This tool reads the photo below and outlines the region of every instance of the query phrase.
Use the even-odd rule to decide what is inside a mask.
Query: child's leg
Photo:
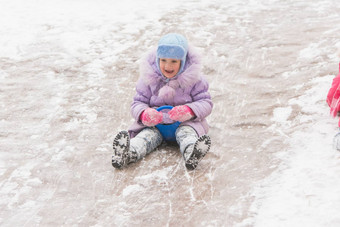
[[[198,138],[198,136],[196,132],[192,127],[188,126],[180,126],[176,131],[176,139],[180,147],[180,150],[183,155],[185,162],[186,168],[191,170],[196,168],[198,164],[206,154],[209,151],[211,142],[209,136],[205,135],[202,136]]]
[[[154,128],[144,128],[137,136],[130,140],[128,132],[124,131],[119,132],[115,138],[113,144],[113,148],[114,152],[112,158],[112,165],[116,168],[120,168],[128,164],[135,162],[144,157],[144,156],[152,151],[161,144],[163,139],[158,129]]]
[[[136,152],[137,157],[136,155],[134,162],[141,159],[155,149],[162,143],[163,139],[161,134],[157,128],[151,127],[153,128],[146,128],[142,130],[139,134],[130,141],[130,149]]]
[[[198,136],[196,132],[192,127],[188,126],[180,126],[176,131],[176,140],[180,147],[180,151],[184,156],[185,150],[190,146],[194,147],[193,146],[197,140],[198,138]]]

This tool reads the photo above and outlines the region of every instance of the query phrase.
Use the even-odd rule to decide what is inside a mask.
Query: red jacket
[[[327,100],[326,100],[331,109],[330,112],[333,117],[337,116],[338,112],[340,112],[340,62],[339,65],[339,72],[337,76],[333,79],[331,87],[327,95]],[[340,128],[340,118],[338,124]]]

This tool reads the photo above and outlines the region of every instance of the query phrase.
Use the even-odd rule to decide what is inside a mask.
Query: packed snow
[[[119,1],[67,0],[0,0],[0,150],[0,226],[327,226],[340,226],[340,152],[333,148],[333,137],[338,131],[338,119],[331,117],[325,99],[332,80],[339,70],[337,50],[340,46],[340,7],[337,0],[294,1],[222,0],[181,1],[131,0]],[[121,170],[111,167],[112,141],[119,130],[126,130],[132,122],[130,107],[138,77],[139,59],[151,48],[155,47],[159,38],[169,32],[177,32],[186,36],[202,55],[204,72],[209,82],[214,105],[213,113],[208,118],[211,128],[209,134],[212,140],[211,150],[201,162],[195,171],[187,171],[177,146],[164,144],[139,162]]]

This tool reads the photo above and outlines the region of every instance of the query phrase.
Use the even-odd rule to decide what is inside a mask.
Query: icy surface
[[[325,98],[333,77],[338,73],[337,49],[340,45],[340,7],[337,0],[293,1],[230,0],[174,1],[147,0],[143,1],[45,0],[0,0],[0,226],[340,226],[340,153],[332,149],[332,140],[337,130],[337,120],[330,117]],[[123,170],[116,170],[111,165],[112,141],[118,131],[127,129],[132,122],[129,109],[138,75],[138,63],[142,55],[156,44],[160,36],[168,32],[180,32],[203,54],[204,71],[210,83],[210,89],[215,106],[209,120],[211,127],[209,134],[212,140],[211,149],[195,171],[187,172],[177,146],[162,146],[141,161]]]

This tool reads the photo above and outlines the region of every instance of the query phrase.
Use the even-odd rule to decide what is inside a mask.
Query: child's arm
[[[208,82],[203,78],[202,80],[195,85],[191,92],[191,95],[193,99],[193,102],[185,104],[194,112],[194,113],[196,117],[194,120],[196,121],[200,121],[208,116],[212,111],[213,104],[211,98],[209,91],[208,93],[209,86]]]
[[[150,107],[149,105],[150,103],[151,93],[150,89],[142,80],[138,80],[136,87],[136,94],[131,105],[131,113],[134,119],[138,121],[140,120],[140,115],[141,117],[142,112]]]

